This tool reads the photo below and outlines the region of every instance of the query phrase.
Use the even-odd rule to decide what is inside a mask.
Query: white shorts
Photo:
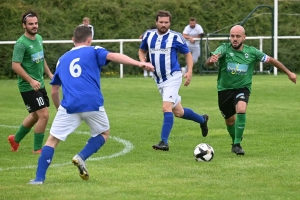
[[[182,83],[182,73],[179,71],[175,72],[174,72],[172,77],[171,77],[166,81],[159,84],[157,84],[158,89],[162,97],[162,100],[168,102],[172,102],[173,104],[173,109],[181,100],[181,96],[179,96],[179,90]]]
[[[68,135],[72,133],[81,123],[83,121],[87,122],[86,123],[90,128],[91,136],[94,137],[108,130],[109,130],[110,126],[109,125],[109,121],[106,113],[104,107],[100,107],[99,111],[83,112],[79,113],[69,114],[65,111],[67,110],[61,106],[59,106],[58,110],[51,127],[50,132],[51,135],[60,140],[65,141]]]

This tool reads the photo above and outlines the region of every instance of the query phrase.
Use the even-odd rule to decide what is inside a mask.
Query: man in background
[[[86,17],[84,17],[83,20],[83,24],[79,25],[81,26],[85,26],[89,27],[92,33],[92,40],[94,37],[94,28],[90,23],[90,18]]]
[[[197,23],[196,18],[190,18],[189,23],[190,24],[186,26],[183,31],[183,35],[186,40],[187,45],[192,55],[193,59],[193,63],[195,63],[198,61],[198,57],[199,59],[201,53],[200,42],[198,39],[196,42],[195,38],[196,39],[202,38],[204,36],[204,32],[202,27],[198,24]],[[186,66],[185,68],[187,70],[188,70]]]

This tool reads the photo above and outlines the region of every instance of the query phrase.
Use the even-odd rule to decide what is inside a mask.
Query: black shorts
[[[23,99],[25,106],[29,113],[34,112],[43,108],[48,107],[49,107],[49,99],[46,92],[45,88],[43,88],[37,91],[33,90],[25,92],[21,92],[21,95]]]
[[[250,93],[249,89],[247,88],[241,88],[239,89],[232,89],[221,91],[218,92],[218,103],[221,113],[225,119],[227,119],[236,114],[236,105],[239,101],[243,101],[247,103],[248,104]]]

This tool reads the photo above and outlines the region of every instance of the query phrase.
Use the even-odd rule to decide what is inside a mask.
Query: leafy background
[[[2,29],[0,33],[0,41],[16,41],[24,31],[21,25],[21,17],[24,12],[31,10],[37,12],[39,16],[39,34],[41,34],[44,40],[70,40],[74,29],[77,25],[81,24],[83,17],[87,16],[91,19],[91,23],[95,29],[95,34],[94,39],[136,39],[148,28],[155,23],[155,16],[158,10],[169,10],[173,16],[171,28],[176,31],[181,32],[187,24],[190,17],[196,17],[198,22],[203,28],[205,33],[228,34],[231,26],[240,22],[247,17],[252,10],[260,5],[266,5],[273,7],[273,0],[234,0],[150,0],[146,1],[136,0],[58,0],[46,1],[24,0],[0,0],[0,26]],[[279,1],[278,8],[278,36],[296,36],[300,35],[300,27],[298,26],[300,5],[300,1]],[[247,36],[271,36],[272,19],[271,10],[267,7],[262,7],[255,12],[249,20],[244,24]],[[296,52],[300,44],[299,39],[283,39],[278,41],[278,59],[282,62],[291,70],[295,72],[300,72],[300,54]],[[0,78],[14,78],[15,74],[11,69],[11,58],[13,49],[13,45],[0,45]],[[54,72],[57,59],[66,51],[72,47],[71,43],[67,44],[44,44],[45,52],[47,61],[50,68]],[[124,53],[134,58],[138,59],[137,53],[139,45],[138,42],[124,43]],[[113,74],[118,75],[119,71],[119,65],[112,63],[102,71],[103,75]],[[139,75],[143,72],[139,69],[131,66],[126,66],[124,69],[124,75]],[[104,47],[111,51],[119,52],[119,43],[105,43],[101,44],[96,44]],[[202,57],[194,68],[194,73],[199,73],[201,64],[205,58],[207,52],[203,52],[205,43],[203,40],[202,45]],[[264,40],[264,52],[268,54],[272,55],[271,44],[271,40]],[[259,47],[259,40],[247,40],[247,44]],[[214,41],[209,43],[211,51],[220,44],[220,41]],[[183,66],[184,64],[183,56],[180,56],[180,61]]]

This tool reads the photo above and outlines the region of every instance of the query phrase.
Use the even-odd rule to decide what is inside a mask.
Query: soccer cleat
[[[39,181],[35,179],[31,180],[30,181],[28,184],[33,185],[40,185],[44,183],[44,181]]]
[[[162,141],[160,142],[159,143],[152,146],[154,150],[155,149],[156,150],[169,151],[169,147],[167,143],[166,145],[166,143]]]
[[[33,154],[41,154],[42,150],[43,149],[38,149],[40,150],[35,150],[37,151],[33,150],[32,153]]]
[[[11,146],[11,151],[16,152],[18,151],[19,143],[15,142],[14,138],[16,137],[14,135],[10,135],[8,138],[8,140]]]
[[[209,116],[205,114],[201,116],[204,118],[204,123],[199,125],[201,126],[200,127],[202,132],[202,136],[205,137],[206,137],[208,133],[208,129],[207,124],[209,117]]]
[[[232,152],[235,153],[237,154],[235,155],[244,155],[245,153],[241,146],[239,145],[241,144],[233,144],[232,147]]]
[[[85,162],[84,162],[80,156],[76,155],[75,155],[72,160],[72,162],[76,167],[77,165],[77,167],[79,171],[79,175],[83,180],[87,180],[89,179],[89,175],[87,170]]]

